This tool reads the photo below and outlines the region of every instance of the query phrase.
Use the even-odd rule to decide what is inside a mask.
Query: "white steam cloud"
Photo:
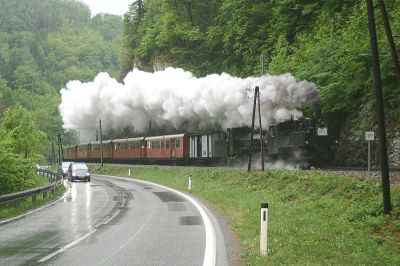
[[[125,77],[123,84],[118,82],[106,73],[99,73],[94,81],[85,83],[78,81],[71,81],[66,84],[66,88],[61,89],[62,102],[59,108],[63,121],[65,129],[95,128],[99,117],[104,121],[104,130],[112,129],[117,131],[130,126],[139,132],[144,132],[147,128],[150,121],[160,126],[172,124],[176,128],[187,122],[196,123],[199,127],[217,124],[224,128],[246,125],[251,125],[254,88],[259,85],[263,128],[274,122],[288,119],[292,116],[300,117],[302,113],[295,109],[305,105],[311,106],[320,104],[320,98],[315,84],[307,81],[296,82],[295,78],[290,74],[285,74],[276,76],[266,75],[259,77],[238,78],[225,73],[209,75],[201,78],[196,78],[190,72],[175,68],[168,68],[163,71],[151,73],[145,72],[135,69]]]

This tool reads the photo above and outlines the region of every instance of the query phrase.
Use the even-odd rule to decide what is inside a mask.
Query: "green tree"
[[[15,107],[7,109],[1,122],[1,126],[6,135],[9,140],[8,145],[12,152],[26,159],[38,160],[41,156],[41,152],[43,148],[43,143],[46,138],[46,134],[38,129],[32,120],[32,118],[27,110],[20,105],[16,105]]]
[[[18,104],[15,107],[7,109],[0,123],[0,194],[10,193],[12,192],[24,190],[30,183],[30,179],[33,175],[32,166],[34,161],[38,160],[42,157],[41,152],[43,148],[43,143],[46,138],[46,134],[39,130],[33,122],[28,111]]]

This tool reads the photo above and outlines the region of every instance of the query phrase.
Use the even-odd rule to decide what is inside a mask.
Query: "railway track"
[[[331,167],[329,168],[322,168],[320,169],[321,171],[333,173],[346,176],[359,178],[362,179],[370,179],[376,181],[380,181],[381,179],[381,169],[379,168],[372,168],[370,171],[370,177],[368,177],[368,172],[367,168],[363,167]],[[392,168],[390,169],[389,170],[389,179],[391,184],[396,186],[400,186],[400,168]]]

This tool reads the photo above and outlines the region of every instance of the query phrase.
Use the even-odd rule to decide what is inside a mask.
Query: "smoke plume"
[[[226,128],[251,124],[254,90],[255,86],[259,86],[263,127],[275,122],[288,119],[292,116],[300,117],[302,113],[296,109],[302,106],[311,106],[320,104],[320,98],[315,84],[307,81],[296,82],[295,78],[290,74],[284,74],[276,76],[266,75],[259,77],[238,78],[225,73],[220,74],[213,74],[199,78],[193,76],[190,72],[175,68],[168,68],[163,71],[151,73],[145,72],[135,69],[127,75],[122,83],[111,77],[106,73],[99,73],[92,82],[69,81],[65,88],[61,89],[62,102],[59,108],[63,121],[65,129],[95,128],[101,118],[104,125],[104,130],[111,129],[117,131],[123,128],[130,127],[139,132],[145,132],[150,122],[159,126],[168,125],[177,128],[184,123],[197,123],[199,128],[203,126],[216,125]]]

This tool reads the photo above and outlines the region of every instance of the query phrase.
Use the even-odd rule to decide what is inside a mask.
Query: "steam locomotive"
[[[106,163],[153,164],[196,165],[213,165],[228,164],[247,157],[250,152],[259,153],[263,149],[266,162],[272,162],[278,160],[288,161],[299,167],[320,166],[329,161],[331,154],[329,144],[330,143],[326,126],[322,122],[312,118],[302,118],[295,120],[293,119],[270,126],[267,130],[257,133],[251,138],[251,128],[245,127],[230,128],[225,131],[199,133],[188,133],[154,136],[147,136],[131,138],[106,140],[102,142],[98,141],[70,146],[63,148],[63,160],[70,161],[100,162],[101,159]],[[251,139],[253,139],[252,150],[250,150]]]

